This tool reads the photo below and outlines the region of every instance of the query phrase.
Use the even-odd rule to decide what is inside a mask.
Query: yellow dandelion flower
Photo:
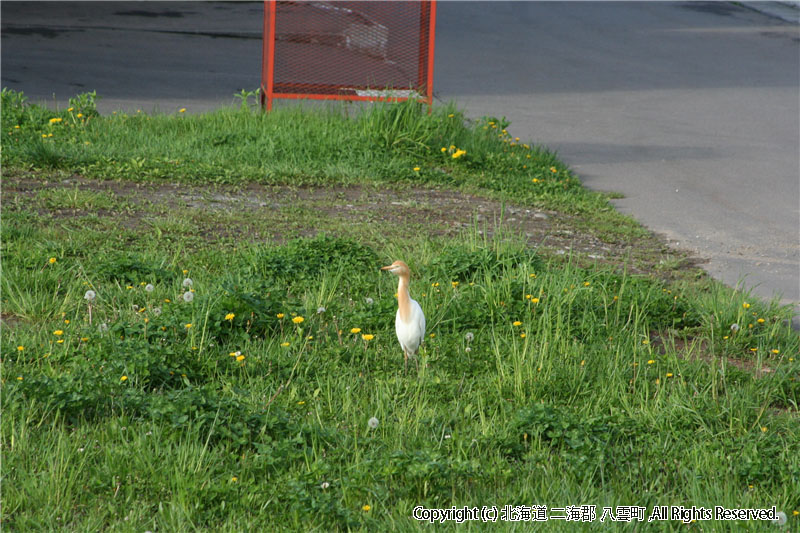
[[[63,344],[64,342],[64,340],[62,339],[60,339],[56,341],[58,345],[59,344]]]
[[[188,329],[189,329],[193,326],[192,325],[191,323],[187,323],[186,325],[185,323],[185,328]]]
[[[666,377],[669,378],[673,377],[673,373],[668,373],[667,372]]]
[[[82,337],[79,339],[83,342],[88,342],[89,340],[89,338],[87,337]]]
[[[282,345],[281,346],[283,347],[287,347],[291,344],[288,342],[284,342],[280,344]]]
[[[647,345],[648,345],[650,341],[648,339],[644,339],[643,341],[642,339],[642,344]]]
[[[122,377],[121,375],[120,381],[124,381],[123,382],[127,380],[129,378],[125,375],[123,375]]]
[[[22,381],[23,379],[23,377],[21,376],[17,376],[17,378],[15,378],[19,381]]]
[[[528,276],[531,278],[535,278],[537,277],[535,273],[532,273]]]
[[[585,281],[583,285],[586,287],[589,287],[591,284],[591,282],[587,282],[589,281],[586,282]]]
[[[759,324],[763,324],[765,321],[766,320],[762,318],[758,318],[757,321]]]
[[[355,328],[351,328],[350,333],[352,334],[356,334],[361,332],[361,328],[357,328],[353,327]]]
[[[164,299],[164,302],[167,303],[171,303],[171,300],[169,299]]]
[[[655,360],[651,360],[653,359],[649,360],[648,359],[647,364],[654,364],[655,362]]]
[[[525,333],[521,333],[520,336],[520,338],[525,338],[526,336],[526,334]]]
[[[522,324],[522,322],[520,321],[515,321],[511,324],[516,327],[518,326],[521,326]]]
[[[63,330],[55,330],[53,333],[54,335],[59,336],[63,335]]]
[[[371,510],[371,506],[367,504],[363,506],[362,509],[365,512],[369,512]]]
[[[532,181],[534,183],[539,183],[540,180],[537,178],[533,178]]]
[[[299,401],[298,400],[297,405],[303,405],[307,402],[303,401]]]
[[[77,116],[77,118],[82,118],[84,115],[81,113],[79,113],[75,116]]]
[[[780,350],[776,349],[772,349],[771,352],[771,353],[776,355],[780,353]]]
[[[756,352],[757,350],[757,348],[750,348],[749,350],[752,352]]]
[[[742,306],[745,310],[746,309],[750,308],[751,306],[749,303],[745,302],[742,304]]]
[[[17,348],[17,350],[21,352],[22,351],[24,351],[24,346],[20,345]]]
[[[415,172],[419,172],[420,171],[420,167],[416,166],[418,167],[414,167],[413,169]]]
[[[239,362],[243,361],[245,358],[245,356],[243,355],[240,355],[236,356],[236,361]]]
[[[186,112],[186,108],[181,108],[180,110],[179,108],[179,113],[184,113]]]
[[[231,321],[234,319],[235,315],[234,313],[229,313],[225,315],[225,320]]]
[[[429,336],[430,338],[434,338],[436,334],[435,333],[431,333]]]
[[[658,385],[660,384],[660,378],[658,378],[655,380],[655,384]]]
[[[552,173],[556,173],[557,171],[556,167],[552,166],[551,165],[550,170]]]
[[[362,334],[361,336],[365,341],[369,341],[375,338],[373,334]]]
[[[56,118],[52,118],[49,120],[50,124],[54,124],[57,123],[62,122],[63,118],[59,117],[54,117]]]
[[[459,284],[459,282],[457,281],[452,281],[451,284],[453,288],[456,288]]]
[[[238,478],[236,476],[232,476],[230,480],[233,484],[234,483],[238,482]]]
[[[279,313],[275,316],[279,319],[280,319],[284,318],[285,314],[283,313]]]
[[[539,298],[533,297],[535,298],[531,298],[531,302],[535,304],[540,302]]]
[[[53,264],[57,262],[57,261],[56,257],[52,257],[48,259],[49,264]]]
[[[764,433],[768,431],[768,428],[765,426],[763,426],[760,428],[763,433],[764,431]]]
[[[298,324],[302,323],[304,320],[305,319],[301,316],[297,316],[292,319],[292,321],[293,323]]]

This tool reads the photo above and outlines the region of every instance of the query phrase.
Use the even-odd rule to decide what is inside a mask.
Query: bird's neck
[[[411,317],[411,300],[409,292],[409,286],[410,280],[408,275],[399,275],[398,294],[398,306],[400,318],[405,322],[409,322]]]

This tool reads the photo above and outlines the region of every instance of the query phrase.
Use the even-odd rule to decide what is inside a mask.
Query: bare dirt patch
[[[407,187],[389,188],[357,185],[322,187],[267,186],[249,183],[246,187],[92,180],[76,175],[61,177],[23,173],[3,178],[3,198],[6,209],[22,206],[57,219],[73,219],[88,216],[112,219],[124,229],[133,230],[145,229],[168,217],[190,220],[201,237],[208,240],[227,238],[251,241],[268,240],[280,242],[300,236],[309,236],[323,231],[331,233],[371,229],[372,235],[386,233],[439,236],[454,235],[472,227],[491,236],[498,226],[524,237],[531,246],[548,255],[570,257],[582,264],[625,265],[629,271],[671,277],[680,272],[695,272],[702,260],[668,247],[664,239],[654,234],[628,239],[606,239],[603,234],[586,228],[586,221],[574,215],[510,204],[460,191],[435,188]],[[92,208],[70,205],[52,207],[35,201],[42,192],[56,190],[104,193],[114,205],[125,205],[124,209]]]

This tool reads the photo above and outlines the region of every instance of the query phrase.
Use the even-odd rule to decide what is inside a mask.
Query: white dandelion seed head
[[[138,311],[139,310],[139,306],[137,304],[133,304],[132,308],[133,308],[134,311]]]
[[[193,286],[193,282],[191,278],[185,278],[182,283],[182,286],[185,287],[191,287]]]
[[[160,315],[162,311],[160,307],[154,307],[152,311],[155,316],[159,316]]]
[[[155,287],[151,284],[147,284],[145,287],[145,291],[149,292],[153,292],[154,288]]]
[[[319,486],[324,490],[328,488],[329,488],[330,484],[328,482],[324,482]]]
[[[192,292],[188,291],[183,294],[183,300],[187,303],[189,303],[193,301],[194,295]]]
[[[368,420],[368,426],[372,429],[376,429],[379,424],[379,420],[375,417],[373,417]]]
[[[470,351],[471,353],[471,349],[470,347],[466,347],[465,350],[465,352],[469,353]]]
[[[326,308],[322,306],[321,306],[317,308],[317,314],[320,314],[325,312],[326,310]]]
[[[771,521],[775,524],[778,525],[782,525],[786,524],[787,520],[787,516],[785,512],[781,511],[779,511],[775,514],[777,514],[777,518]]]
[[[371,297],[366,297],[365,300],[367,304],[367,305],[371,305],[375,302],[374,301]]]
[[[234,352],[235,356],[237,357],[241,355],[241,351],[238,351],[238,350]]]
[[[92,290],[87,290],[83,298],[90,302],[94,301],[96,297],[96,292]]]
[[[738,324],[736,323],[735,323],[730,326],[730,330],[733,332],[735,332],[739,331],[740,328]]]
[[[465,338],[466,342],[471,342],[474,338],[474,334],[471,332],[469,332],[465,334]]]

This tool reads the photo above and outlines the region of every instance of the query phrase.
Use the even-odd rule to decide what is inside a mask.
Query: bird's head
[[[382,267],[381,270],[388,271],[398,276],[409,276],[410,274],[409,267],[402,261],[397,260],[390,265]]]

